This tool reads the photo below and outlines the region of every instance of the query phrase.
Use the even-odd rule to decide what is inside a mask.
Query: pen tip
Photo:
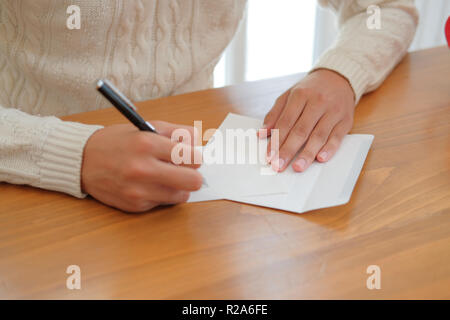
[[[104,82],[103,80],[98,80],[97,85],[97,89],[101,88],[103,86]]]

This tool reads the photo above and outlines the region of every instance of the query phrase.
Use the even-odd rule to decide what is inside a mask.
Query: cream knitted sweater
[[[112,80],[133,100],[138,101],[203,89],[212,86],[212,72],[221,54],[233,37],[245,7],[246,0],[74,0],[70,1],[50,0],[0,0],[0,182],[29,185],[67,193],[77,197],[83,197],[80,187],[80,173],[84,146],[90,135],[101,127],[61,121],[55,117],[108,107],[108,103],[98,95],[94,88],[96,80],[104,77]],[[335,70],[347,78],[353,87],[357,100],[366,92],[376,88],[405,54],[414,34],[418,17],[412,0],[320,0],[322,5],[331,7],[339,16],[340,35],[335,45],[322,56],[315,67]],[[374,3],[380,7],[381,29],[369,29],[366,25],[367,17],[366,8]],[[66,27],[67,7],[74,4],[80,7],[81,28],[72,30]],[[299,42],[303,31],[299,30]]]

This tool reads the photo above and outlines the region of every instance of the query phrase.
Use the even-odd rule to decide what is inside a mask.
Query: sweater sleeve
[[[63,192],[79,198],[87,196],[82,193],[80,181],[82,160],[84,147],[88,139],[94,132],[102,127],[62,121],[58,118],[33,116],[14,109],[0,107],[0,182],[6,182],[14,184],[25,184],[49,190]]]
[[[413,0],[319,0],[324,7],[330,7],[338,14],[339,22],[339,35],[334,45],[319,58],[312,71],[323,68],[333,70],[345,77],[351,85],[355,94],[356,104],[363,94],[376,89],[405,55],[409,46],[413,39],[418,22],[418,14]],[[380,21],[379,28],[369,28],[368,20],[375,12],[372,8],[378,10]]]

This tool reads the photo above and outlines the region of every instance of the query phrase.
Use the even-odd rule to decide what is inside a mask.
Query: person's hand
[[[305,171],[315,159],[321,162],[326,162],[335,154],[343,138],[352,129],[355,104],[354,93],[348,81],[340,75],[332,71],[324,69],[320,69],[311,73],[278,98],[270,112],[266,115],[263,128],[259,132],[260,138],[266,138],[271,129],[279,129],[279,151],[268,142],[267,157],[275,171],[282,171],[286,169],[290,162],[294,160],[292,165],[294,170],[298,172]]]
[[[173,131],[180,128],[188,129],[193,143],[193,127],[180,126],[158,121],[152,121],[159,134],[139,131],[132,125],[115,125],[98,130],[90,138],[85,147],[81,175],[82,190],[103,203],[125,211],[134,212],[146,211],[161,204],[174,204],[188,201],[190,191],[200,190],[202,183],[202,175],[196,170],[200,164],[194,164],[194,159],[201,159],[201,155],[197,154],[197,158],[194,158],[195,149],[191,146],[183,146],[183,152],[191,152],[192,164],[174,165],[171,161],[171,151],[178,142],[172,142],[170,138]]]

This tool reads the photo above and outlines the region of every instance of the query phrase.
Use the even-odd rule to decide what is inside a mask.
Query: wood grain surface
[[[217,201],[158,208],[145,214],[127,214],[103,205],[91,198],[80,200],[61,194],[31,188],[0,183],[0,298],[51,299],[115,298],[124,299],[321,299],[328,298],[411,299],[450,298],[450,51],[446,46],[409,54],[376,92],[366,95],[357,108],[353,133],[374,134],[375,139],[351,199],[347,205],[314,211],[300,215],[227,201]],[[140,111],[148,120],[158,119],[187,124],[202,120],[204,130],[217,127],[229,111],[261,118],[270,109],[276,97],[303,76],[299,74],[290,76],[139,103]],[[107,125],[126,122],[113,108],[65,117],[66,120]],[[68,265],[80,265],[82,284],[81,290],[67,290],[66,284]],[[381,269],[381,290],[368,290],[366,286],[368,265],[378,265]]]

